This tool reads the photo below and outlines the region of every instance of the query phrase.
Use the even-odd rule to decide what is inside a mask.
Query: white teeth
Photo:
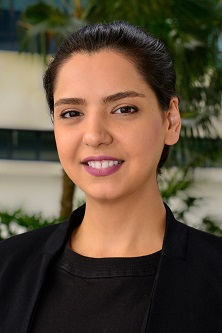
[[[105,160],[103,161],[91,161],[87,162],[88,165],[93,168],[98,169],[105,169],[109,167],[111,167],[115,165],[117,165],[121,163],[120,161]]]
[[[95,163],[95,168],[97,169],[101,169],[101,163],[97,161]]]
[[[109,165],[108,161],[103,161],[102,164],[102,168],[104,169],[109,167]]]

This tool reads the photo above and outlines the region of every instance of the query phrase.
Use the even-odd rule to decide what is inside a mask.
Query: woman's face
[[[102,51],[92,54],[85,53],[74,55],[65,63],[61,67],[58,73],[54,94],[55,107],[54,112],[54,128],[57,147],[62,166],[73,182],[85,192],[86,197],[98,200],[117,200],[132,194],[142,195],[143,191],[151,193],[156,185],[156,169],[165,143],[169,144],[168,135],[170,124],[166,113],[160,110],[155,94],[137,72],[133,64],[122,55],[111,51]]]

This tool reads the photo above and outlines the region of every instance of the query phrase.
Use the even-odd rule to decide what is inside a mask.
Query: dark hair
[[[176,95],[175,90],[175,85],[176,77],[171,58],[162,42],[141,29],[126,22],[118,21],[119,22],[103,23],[85,26],[72,34],[65,39],[59,48],[53,60],[49,65],[45,73],[43,81],[47,100],[51,115],[53,115],[54,109],[54,90],[59,69],[73,54],[82,53],[93,53],[105,49],[109,49],[125,55],[134,65],[141,76],[153,90],[160,106],[164,111],[168,111],[171,98]],[[158,166],[158,173],[166,160],[169,152],[169,146],[165,145]]]

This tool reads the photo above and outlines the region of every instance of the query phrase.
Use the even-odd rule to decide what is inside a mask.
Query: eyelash
[[[139,109],[137,107],[133,106],[122,106],[113,111],[113,114],[124,114],[126,115],[135,113],[139,111]],[[75,118],[83,116],[83,113],[79,112],[81,111],[72,110],[67,110],[63,112],[62,112],[60,116],[60,118],[66,119],[69,118]],[[119,111],[124,111],[122,112],[117,112]]]
[[[113,112],[113,113],[118,114],[127,114],[125,115],[135,113],[139,111],[139,109],[137,107],[133,106],[127,106],[129,105],[120,107]],[[116,112],[120,110],[122,110],[125,112]],[[133,111],[128,111],[131,110]]]
[[[83,115],[80,111],[72,110],[66,110],[66,111],[61,113],[60,118],[66,119],[69,118],[74,118],[79,117]]]

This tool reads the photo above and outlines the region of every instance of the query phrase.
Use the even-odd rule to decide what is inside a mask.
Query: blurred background
[[[58,159],[54,139],[52,123],[49,116],[42,86],[42,76],[50,57],[55,51],[57,46],[67,34],[88,23],[118,20],[125,20],[144,28],[166,44],[173,59],[177,75],[177,91],[181,101],[180,106],[182,121],[182,131],[180,141],[172,149],[167,164],[159,178],[159,184],[164,200],[169,203],[178,218],[185,223],[216,234],[222,234],[222,49],[222,0],[96,0],[60,0],[54,1],[0,0],[0,167],[0,239],[28,230],[56,222],[69,216],[70,212],[84,201],[84,195],[70,180],[63,171]]]

